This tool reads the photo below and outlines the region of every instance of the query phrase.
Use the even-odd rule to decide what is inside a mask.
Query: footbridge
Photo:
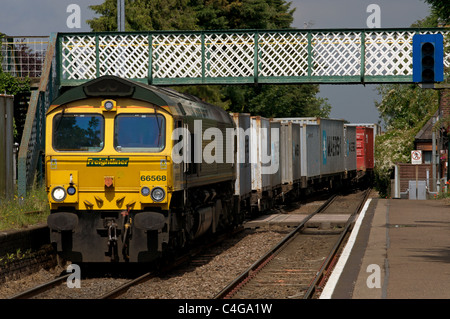
[[[64,87],[75,86],[103,75],[114,75],[154,85],[251,84],[365,84],[388,83],[413,83],[413,37],[417,34],[443,34],[447,48],[450,28],[417,29],[402,29],[281,30],[178,31],[101,33],[60,33],[49,36],[39,73],[37,89],[32,92],[19,152],[18,169],[19,194],[24,196],[35,175],[43,154],[45,127],[45,112],[50,103]],[[14,64],[17,59],[10,54],[14,51],[14,42],[2,41],[3,66],[5,72],[19,72]],[[446,51],[443,58],[444,67],[450,67],[450,52]]]

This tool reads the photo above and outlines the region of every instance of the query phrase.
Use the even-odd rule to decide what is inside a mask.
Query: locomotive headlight
[[[106,111],[114,111],[116,108],[116,101],[112,100],[104,100],[103,102],[102,100],[102,105]]]
[[[108,111],[112,110],[114,106],[112,101],[106,101],[104,105],[105,109]]]
[[[59,202],[63,201],[66,197],[66,191],[63,187],[59,186],[58,186],[53,189],[51,194],[53,199],[58,202]]]
[[[72,196],[73,195],[77,192],[76,191],[75,187],[71,186],[70,185],[67,189],[67,193]]]
[[[151,197],[153,201],[157,202],[161,202],[165,197],[165,190],[160,187],[156,187],[152,189],[151,193]]]
[[[150,193],[150,189],[146,186],[145,186],[141,188],[141,194],[144,196],[148,196]]]

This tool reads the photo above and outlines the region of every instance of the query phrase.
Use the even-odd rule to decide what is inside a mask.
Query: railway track
[[[244,231],[244,227],[240,226],[233,230],[216,237],[215,240],[202,244],[196,246],[191,249],[185,254],[173,260],[168,262],[158,270],[146,272],[136,278],[126,281],[115,288],[108,291],[108,292],[92,296],[92,298],[99,299],[114,299],[126,293],[131,287],[136,286],[158,276],[163,276],[168,273],[197,257],[197,256],[202,254],[203,251],[221,242],[225,239],[238,233]],[[49,291],[63,284],[67,281],[71,274],[62,274],[58,277],[11,296],[9,299],[29,299]],[[115,281],[115,279],[111,277],[111,281]]]
[[[302,223],[285,237],[269,252],[254,264],[228,287],[224,289],[214,297],[214,292],[209,298],[302,298],[305,291],[310,290],[309,295],[313,297],[325,280],[328,270],[333,263],[334,257],[325,257],[333,247],[337,250],[345,235],[348,230],[320,231],[313,231],[309,228],[305,230],[305,223],[317,214],[332,214],[345,208],[353,210],[355,215],[359,208],[348,205],[345,199],[335,196],[328,200],[317,210],[304,219]],[[99,299],[126,298],[135,298],[127,292],[133,287],[139,286],[141,291],[144,285],[153,285],[152,277],[159,282],[168,273],[176,269],[183,269],[184,264],[202,264],[203,259],[212,259],[209,255],[205,257],[202,251],[217,244],[224,238],[217,238],[217,240],[190,252],[159,271],[143,272],[135,279],[102,278],[102,277],[90,279],[87,284],[83,279],[82,289],[87,290],[96,285],[109,287],[108,289],[100,288],[95,288],[82,298]],[[70,274],[60,277],[21,293],[15,295],[10,299],[31,298],[78,298],[74,295],[68,296],[67,289],[58,286],[63,286]],[[301,283],[292,281],[292,277],[301,278]],[[354,218],[353,214],[348,223],[349,229]],[[284,291],[272,293],[281,287]],[[309,263],[298,266],[307,259]],[[364,200],[357,205],[362,207]],[[296,255],[299,251],[303,253],[300,256]],[[215,292],[221,290],[220,285]],[[238,289],[244,286],[246,290]],[[46,294],[49,289],[55,289]],[[309,255],[305,257],[305,250]],[[107,284],[100,284],[103,280]],[[207,254],[215,254],[214,251]],[[227,280],[221,283],[226,284]]]
[[[246,299],[265,298],[277,299],[294,298],[301,298],[306,299],[315,298],[324,284],[334,265],[338,251],[350,231],[356,216],[362,208],[370,192],[370,189],[362,193],[356,205],[337,205],[338,201],[342,201],[346,199],[333,196],[314,212],[304,219],[301,224],[290,233],[274,247],[216,295],[214,299],[221,299],[242,298]],[[349,218],[343,230],[325,232],[305,231],[305,225],[315,214],[325,214],[335,206],[339,206],[341,213],[344,206],[349,210]],[[301,251],[306,250],[307,246],[309,255],[302,254]]]

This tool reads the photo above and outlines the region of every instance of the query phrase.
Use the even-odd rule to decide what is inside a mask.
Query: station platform
[[[352,233],[322,293],[321,299],[450,299],[450,202],[443,200],[421,200],[387,199],[372,198],[367,203],[356,222]]]

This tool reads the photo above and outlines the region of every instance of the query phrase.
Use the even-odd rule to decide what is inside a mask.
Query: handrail
[[[54,60],[57,35],[53,33],[49,39],[47,50],[38,89],[32,92],[30,100],[18,155],[18,193],[19,197],[26,197],[27,189],[35,182],[35,176],[38,166],[39,160],[43,153],[45,138],[45,113],[51,101],[56,95],[56,81]]]

